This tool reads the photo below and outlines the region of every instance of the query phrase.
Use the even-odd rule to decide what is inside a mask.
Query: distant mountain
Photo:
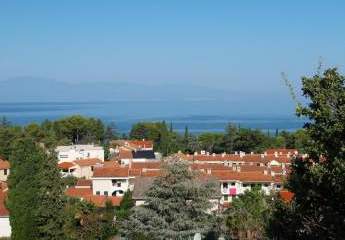
[[[212,88],[189,85],[177,85],[173,84],[155,85],[132,84],[121,82],[102,82],[68,83],[47,79],[43,79],[28,77],[21,77],[4,81],[0,81],[0,102],[21,102],[70,101],[156,101],[180,100],[195,101],[206,101],[220,100],[230,96],[228,92]]]
[[[265,115],[278,115],[293,114],[294,110],[293,103],[287,90],[285,94],[267,88],[266,92],[244,89],[222,89],[222,86],[214,86],[211,81],[209,86],[198,86],[187,83],[183,84],[163,83],[154,85],[144,84],[138,84],[122,82],[95,82],[71,83],[61,82],[49,79],[42,79],[30,77],[21,77],[4,81],[0,81],[0,104],[18,102],[37,102],[41,103],[50,102],[117,102],[117,106],[122,102],[127,104],[120,104],[121,108],[116,108],[120,111],[127,106],[130,101],[132,106],[139,106],[132,111],[133,114],[143,112],[147,115],[158,114],[162,111],[177,115],[182,112],[187,114],[206,115],[212,114],[223,115],[250,115],[254,114]]]

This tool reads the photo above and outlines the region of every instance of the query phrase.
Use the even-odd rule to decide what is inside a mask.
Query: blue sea
[[[229,122],[245,127],[273,132],[277,129],[289,131],[294,131],[302,127],[305,121],[296,117],[293,113],[272,113],[268,114],[241,112],[234,113],[223,109],[217,109],[212,103],[202,102],[186,103],[147,101],[116,101],[112,102],[49,102],[41,103],[37,102],[33,103],[0,103],[0,117],[4,116],[10,121],[15,124],[24,125],[31,122],[40,122],[46,119],[53,120],[75,114],[79,114],[87,116],[100,118],[106,123],[114,122],[119,133],[128,133],[132,125],[139,121],[160,121],[165,120],[168,124],[172,123],[174,130],[183,132],[187,125],[190,132],[196,133],[200,133],[209,131],[214,132],[222,132]]]

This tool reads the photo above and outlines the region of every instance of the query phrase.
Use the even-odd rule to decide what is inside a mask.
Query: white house
[[[88,159],[84,159],[76,160],[72,162],[62,162],[58,164],[58,166],[60,170],[63,177],[69,176],[73,176],[78,178],[82,178],[89,179],[93,176],[93,172],[96,167],[100,167],[103,166],[103,162],[99,159],[95,158],[92,158]]]
[[[127,167],[116,167],[118,168],[110,167],[101,167],[94,169],[94,173],[92,179],[92,183],[93,195],[118,196],[123,196],[125,192],[129,190],[133,190],[133,185],[130,180],[134,178],[130,173],[130,169]]]
[[[11,235],[11,228],[9,218],[9,213],[5,206],[5,201],[7,193],[7,189],[6,184],[1,183],[0,186],[0,237],[10,237]]]
[[[91,145],[72,145],[68,146],[58,146],[55,151],[57,152],[57,156],[59,161],[59,163],[64,162],[71,162],[76,160],[85,159],[96,158],[101,160],[104,161],[104,151],[103,147],[99,146]]]
[[[10,170],[10,166],[9,162],[4,160],[0,159],[0,181],[7,181],[7,177],[8,177]]]

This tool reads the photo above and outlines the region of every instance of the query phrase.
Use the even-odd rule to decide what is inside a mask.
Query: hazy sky
[[[206,1],[200,0],[146,1],[89,1],[85,0],[33,1],[0,0],[0,80],[23,76],[50,78],[62,81],[117,81],[157,83],[171,82],[196,84],[224,89],[236,89],[243,92],[260,91],[266,92],[286,90],[281,81],[280,72],[285,71],[294,82],[300,75],[312,73],[315,69],[320,55],[327,65],[334,65],[344,69],[345,61],[345,1],[291,1],[253,1],[246,0],[236,1],[226,0]]]

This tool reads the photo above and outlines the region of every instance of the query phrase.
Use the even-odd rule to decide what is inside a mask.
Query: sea
[[[183,132],[187,126],[189,131],[196,134],[207,132],[223,132],[228,123],[232,123],[242,127],[261,130],[265,132],[275,133],[277,129],[280,131],[295,131],[303,127],[305,120],[298,118],[292,113],[256,113],[227,110],[223,107],[219,109],[215,108],[212,104],[196,102],[187,104],[180,102],[134,101],[87,102],[16,102],[0,103],[0,117],[5,117],[13,124],[25,125],[32,122],[39,123],[47,119],[54,120],[76,114],[99,118],[107,124],[114,123],[118,132],[127,134],[134,123],[142,121],[165,121],[168,125],[172,124],[174,131]]]

